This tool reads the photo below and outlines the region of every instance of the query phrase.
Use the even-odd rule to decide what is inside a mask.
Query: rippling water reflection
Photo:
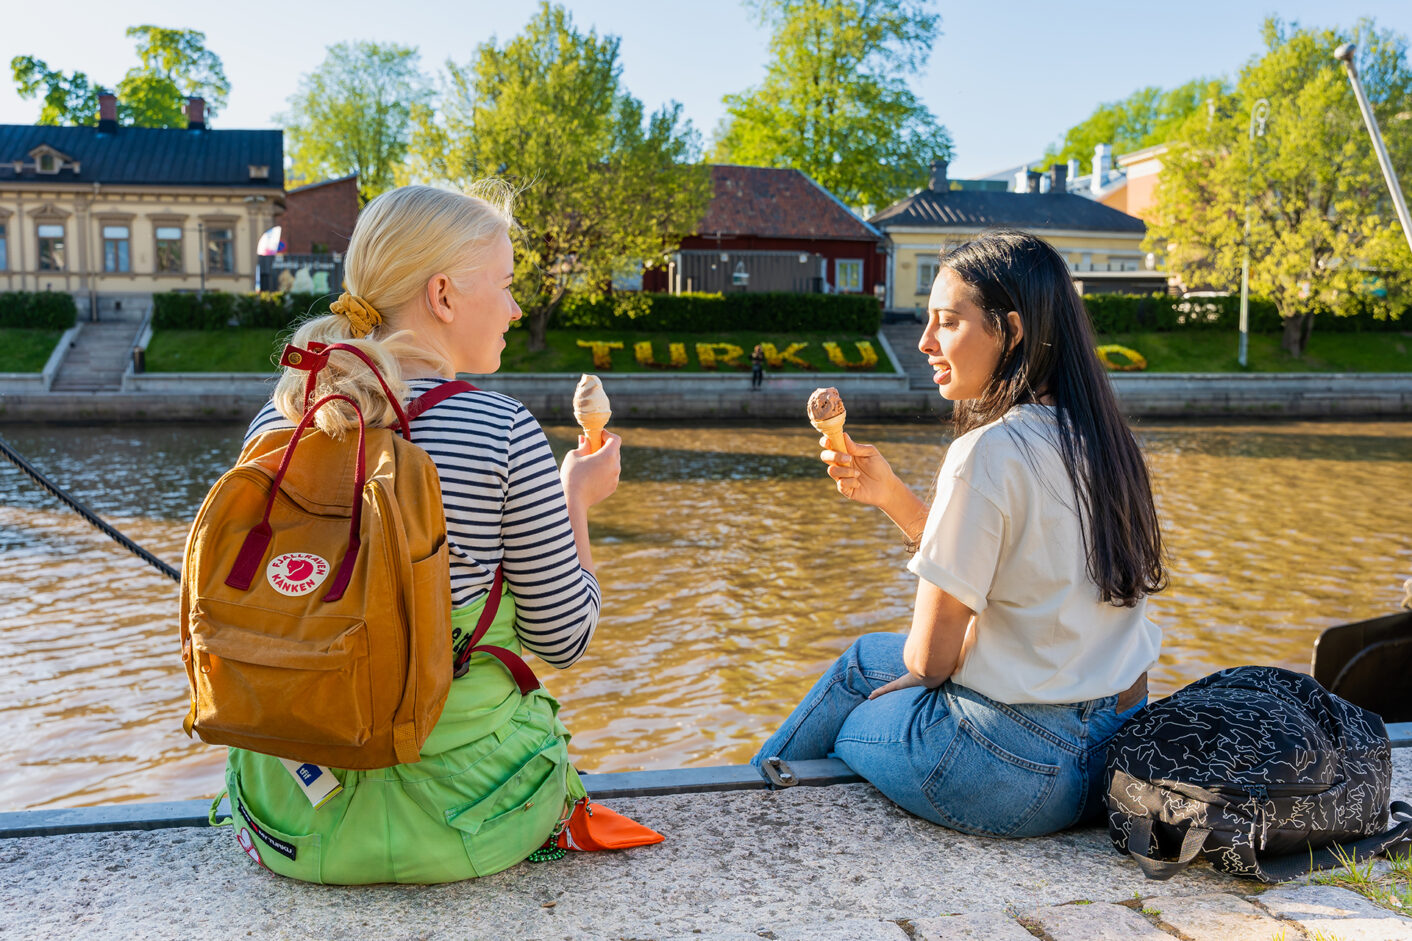
[[[593,514],[594,549],[608,600],[589,655],[568,672],[540,671],[561,701],[580,769],[610,771],[744,762],[832,659],[861,632],[906,629],[915,586],[896,532],[880,514],[838,499],[814,457],[816,435],[806,426],[624,427],[623,486]],[[1164,693],[1218,667],[1249,662],[1306,668],[1314,639],[1324,626],[1391,612],[1412,569],[1411,423],[1275,423],[1255,425],[1142,425],[1173,561],[1171,588],[1150,603],[1166,641],[1152,688]],[[180,734],[186,690],[175,643],[176,587],[45,495],[7,463],[0,468],[0,809],[208,797],[219,787],[223,753]],[[162,558],[178,563],[188,521],[210,484],[234,457],[240,428],[219,426],[68,428],[7,427],[0,432],[32,461]],[[939,425],[857,425],[854,437],[878,443],[900,474],[924,492],[948,436]],[[559,454],[570,445],[573,428],[547,430]]]

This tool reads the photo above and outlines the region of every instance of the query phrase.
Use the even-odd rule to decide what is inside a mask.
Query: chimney
[[[1028,177],[1029,169],[1027,165],[1022,165],[1015,174],[1013,185],[1013,191],[1019,193],[1025,192],[1028,184]]]
[[[204,99],[200,97],[189,97],[187,106],[188,130],[206,130]]]
[[[1042,174],[1038,171],[1026,171],[1026,188],[1025,192],[1032,194],[1038,194],[1040,191],[1040,181]]]
[[[98,96],[99,106],[99,114],[98,129],[100,133],[115,133],[118,127],[116,112],[116,96],[110,92],[100,91]]]
[[[1110,144],[1097,144],[1095,148],[1093,163],[1093,170],[1090,182],[1090,188],[1095,193],[1099,193],[1106,183],[1111,172],[1112,148]]]
[[[1081,171],[1080,161],[1076,158],[1070,158],[1067,164],[1067,177],[1068,181],[1073,182],[1077,181],[1080,175]]]
[[[1050,168],[1049,175],[1049,192],[1053,194],[1067,194],[1067,181],[1068,169],[1066,164],[1055,164]]]
[[[949,191],[950,187],[947,175],[949,161],[945,159],[938,158],[933,160],[930,166],[930,173],[928,187],[929,191],[940,193]]]

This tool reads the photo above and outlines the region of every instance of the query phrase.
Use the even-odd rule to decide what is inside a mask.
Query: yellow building
[[[927,187],[873,216],[869,221],[889,239],[886,308],[924,310],[937,271],[939,252],[975,237],[988,228],[1015,227],[1045,239],[1065,257],[1080,293],[1150,293],[1167,291],[1166,277],[1141,247],[1147,228],[1143,221],[1092,199],[1067,192],[1067,168],[1060,164],[1051,169],[1047,187],[1041,187],[1039,174],[1030,174],[1028,192],[952,189],[946,174],[946,161],[936,161]]]
[[[257,240],[284,209],[282,132],[277,130],[208,130],[201,99],[190,100],[187,129],[154,129],[118,125],[112,95],[102,95],[98,125],[81,127],[0,125],[0,291],[62,291],[72,293],[84,313],[131,298],[140,304],[154,292],[179,290],[251,291],[256,288]]]

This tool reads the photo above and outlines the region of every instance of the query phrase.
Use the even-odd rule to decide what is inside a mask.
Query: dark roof
[[[706,214],[698,228],[698,234],[703,235],[878,241],[882,234],[853,213],[835,197],[805,174],[797,170],[713,164],[711,171],[714,193]]]
[[[1146,227],[1142,220],[1082,196],[1073,194],[996,192],[967,190],[938,192],[929,189],[920,191],[880,212],[868,221],[882,229],[913,227],[918,228],[1011,226],[1027,230],[1042,229],[1145,233]]]
[[[293,194],[339,183],[345,183],[351,181],[357,182],[358,174],[354,173],[339,178],[324,180],[295,187],[287,190],[287,194]]]
[[[116,132],[100,133],[96,126],[62,127],[35,125],[0,125],[0,182],[69,182],[117,184],[155,184],[212,186],[248,186],[254,188],[283,188],[283,132],[279,130],[199,130],[120,127]],[[66,168],[55,174],[39,174],[29,165],[16,174],[13,162],[33,163],[29,151],[44,144],[79,162],[79,172]],[[269,167],[267,179],[250,179],[250,165]]]

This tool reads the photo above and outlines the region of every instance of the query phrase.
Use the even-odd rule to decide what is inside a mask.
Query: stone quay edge
[[[802,420],[808,395],[819,386],[838,386],[853,420],[933,419],[948,414],[950,406],[934,389],[911,388],[905,374],[812,373],[768,376],[762,391],[751,392],[748,375],[631,373],[601,375],[617,421],[717,420],[721,421]],[[1153,374],[1114,374],[1109,377],[1123,410],[1131,417],[1172,418],[1213,417],[1252,418],[1403,417],[1412,415],[1412,374]],[[122,391],[62,394],[44,391],[37,382],[0,375],[0,422],[75,422],[248,420],[269,397],[274,376],[238,373],[184,374],[128,374]],[[579,373],[503,373],[465,377],[480,387],[512,396],[544,422],[572,422],[572,395]]]

